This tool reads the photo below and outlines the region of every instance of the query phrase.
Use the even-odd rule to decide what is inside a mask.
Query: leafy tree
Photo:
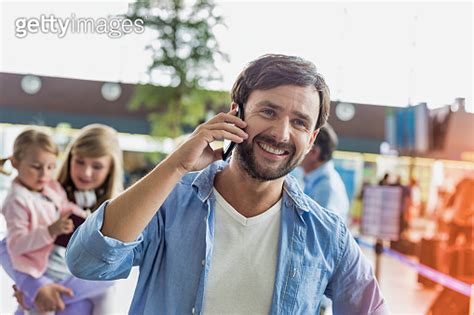
[[[148,70],[150,74],[157,72],[168,77],[170,82],[169,86],[138,85],[130,103],[132,110],[143,106],[148,109],[158,109],[148,117],[152,124],[152,135],[175,137],[183,133],[183,126],[194,126],[205,117],[207,111],[229,101],[229,93],[208,91],[202,88],[203,84],[212,80],[219,79],[220,75],[214,65],[216,58],[228,60],[227,55],[221,52],[213,32],[214,26],[223,25],[222,17],[215,14],[215,6],[212,0],[195,0],[191,2],[182,0],[171,0],[159,2],[155,0],[147,0],[134,3],[130,8],[128,16],[131,20],[142,19],[146,28],[154,31],[158,36],[146,48],[152,52],[153,61]]]

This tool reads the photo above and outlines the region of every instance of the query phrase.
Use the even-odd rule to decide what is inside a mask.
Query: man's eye
[[[300,127],[306,127],[306,122],[303,120],[299,119],[295,119],[294,121],[295,125],[299,126]]]
[[[267,116],[269,117],[273,117],[275,113],[275,111],[271,109],[265,109],[261,111],[263,112],[262,113]]]

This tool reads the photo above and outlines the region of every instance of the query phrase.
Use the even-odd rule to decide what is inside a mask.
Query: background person
[[[335,212],[341,217],[346,224],[349,222],[349,201],[345,187],[341,177],[334,167],[334,163],[332,159],[333,153],[337,147],[338,141],[337,135],[329,124],[325,124],[320,130],[312,147],[300,165],[304,173],[303,181],[304,185],[304,192],[323,207]]]

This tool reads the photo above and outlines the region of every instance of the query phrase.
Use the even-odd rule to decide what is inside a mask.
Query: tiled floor
[[[437,296],[437,291],[433,289],[426,289],[417,283],[417,273],[411,268],[401,263],[391,256],[383,255],[380,269],[381,278],[379,282],[381,289],[388,304],[391,314],[396,315],[421,315],[425,314],[427,310]],[[363,249],[363,250],[370,262],[374,265],[375,255],[372,250]]]
[[[432,290],[424,289],[417,284],[416,279],[416,272],[389,256],[382,256],[381,271],[381,288],[390,308],[391,314],[396,315],[423,315],[436,296],[436,291]],[[116,305],[116,314],[126,314],[132,297],[138,274],[138,270],[133,270],[129,279],[118,281],[117,286]],[[0,270],[0,314],[12,314],[15,308],[15,302],[12,296],[11,281],[5,274],[3,270]],[[362,249],[371,263],[374,261],[374,256],[371,250]]]

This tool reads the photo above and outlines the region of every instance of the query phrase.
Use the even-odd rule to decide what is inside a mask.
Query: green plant
[[[148,0],[133,3],[127,16],[130,20],[143,19],[145,27],[156,34],[156,38],[146,48],[152,52],[153,61],[149,67],[149,74],[157,73],[168,78],[170,82],[168,86],[157,86],[152,84],[138,85],[129,105],[133,110],[142,107],[155,110],[149,115],[149,119],[152,124],[152,134],[158,136],[176,137],[182,134],[184,126],[194,126],[206,116],[207,111],[220,107],[230,99],[228,93],[204,90],[203,85],[207,82],[221,78],[215,66],[215,61],[219,58],[227,60],[227,55],[221,52],[213,30],[216,26],[223,25],[222,18],[215,13],[215,4],[210,0],[198,0],[191,3],[180,0],[159,1]]]

